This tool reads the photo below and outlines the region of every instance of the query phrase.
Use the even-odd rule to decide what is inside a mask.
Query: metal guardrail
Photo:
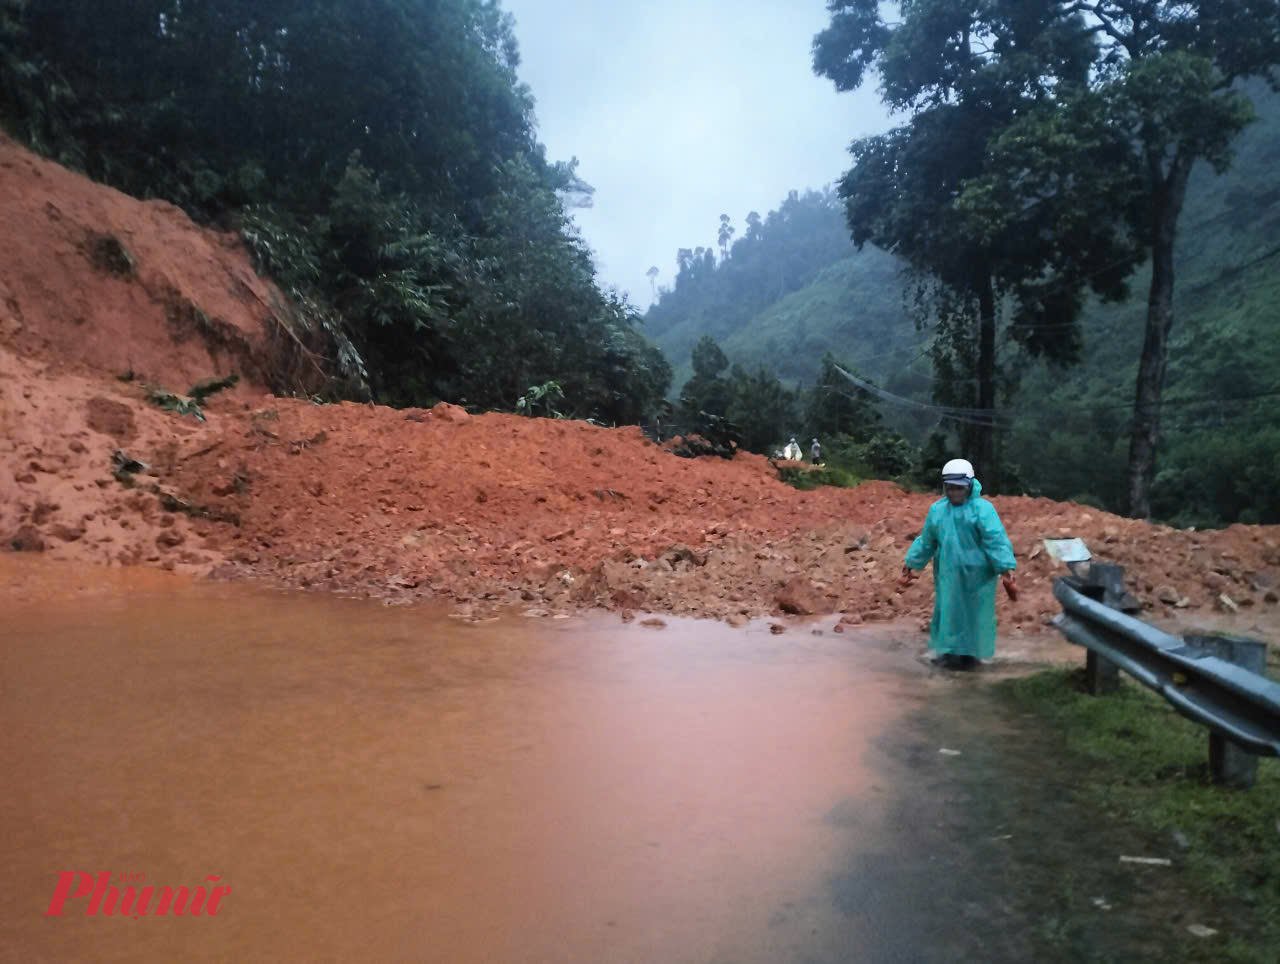
[[[1120,669],[1164,697],[1178,713],[1210,729],[1210,763],[1216,780],[1238,786],[1251,786],[1256,779],[1257,755],[1280,756],[1280,685],[1265,677],[1265,643],[1232,637],[1172,636],[1112,607],[1123,597],[1121,568],[1096,566],[1102,576],[1092,581],[1056,579],[1053,593],[1064,609],[1053,622],[1068,640],[1089,649],[1089,690],[1099,696],[1115,687]]]

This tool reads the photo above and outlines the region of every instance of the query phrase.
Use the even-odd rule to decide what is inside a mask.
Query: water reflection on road
[[[56,567],[18,569],[9,560],[0,653],[0,765],[8,780],[0,805],[8,874],[0,889],[0,945],[10,960],[238,960],[763,962],[845,958],[857,941],[856,922],[831,899],[830,881],[876,822],[848,816],[871,812],[880,787],[870,746],[917,703],[920,689],[880,634],[814,635],[804,626],[774,637],[763,624],[739,631],[708,622],[668,620],[665,630],[600,618],[509,619],[473,626],[426,610],[179,581],[164,574],[110,575]],[[216,917],[119,919],[85,916],[86,899],[68,901],[66,917],[44,917],[60,871],[144,873],[150,884],[193,887],[215,874],[231,889]]]

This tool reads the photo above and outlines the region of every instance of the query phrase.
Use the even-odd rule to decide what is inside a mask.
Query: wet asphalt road
[[[953,679],[919,664],[920,635],[893,625],[838,635],[816,622],[774,637],[763,623],[737,631],[715,623],[672,620],[657,630],[608,618],[508,619],[474,626],[427,611],[210,584],[175,589],[163,580],[70,599],[44,592],[11,609],[1,646],[0,763],[16,790],[0,798],[0,827],[11,846],[0,896],[0,959],[23,960],[685,961],[706,964],[1072,960],[1142,947],[1143,920],[1117,915],[1098,931],[1042,899],[1076,858],[1070,785],[1027,722],[1001,709],[981,675]],[[65,917],[43,917],[60,871],[144,874],[158,886],[195,886],[214,873],[231,889],[216,917],[117,919],[86,915],[87,899],[69,900]]]

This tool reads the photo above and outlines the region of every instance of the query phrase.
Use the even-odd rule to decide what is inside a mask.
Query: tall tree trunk
[[[995,409],[996,387],[995,381],[996,321],[995,299],[990,277],[986,274],[979,290],[980,328],[977,370],[978,386],[978,408],[991,413]],[[985,490],[994,494],[1000,491],[999,467],[995,457],[993,424],[974,425],[975,450],[971,458]],[[982,422],[994,421],[994,415],[983,415],[978,417]]]
[[[1174,160],[1168,175],[1160,181],[1155,197],[1151,242],[1153,267],[1144,342],[1137,379],[1128,467],[1128,508],[1130,517],[1146,519],[1150,517],[1150,489],[1156,473],[1156,461],[1160,432],[1160,408],[1167,367],[1170,333],[1173,325],[1174,251],[1178,221],[1185,197],[1188,178],[1194,159],[1181,151]]]

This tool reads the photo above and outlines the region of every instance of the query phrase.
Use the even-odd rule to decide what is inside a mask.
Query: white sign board
[[[1073,538],[1071,539],[1044,539],[1044,545],[1050,556],[1059,561],[1066,563],[1076,563],[1090,561],[1092,557],[1090,552],[1081,539]]]

